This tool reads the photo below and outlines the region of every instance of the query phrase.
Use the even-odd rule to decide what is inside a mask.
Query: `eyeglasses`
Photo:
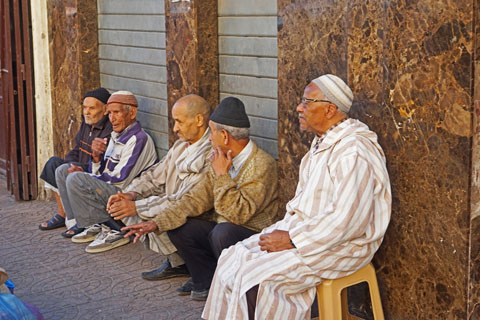
[[[302,97],[301,102],[302,104],[306,105],[308,101],[309,102],[322,102],[334,104],[332,102],[328,100],[318,99],[313,99]]]

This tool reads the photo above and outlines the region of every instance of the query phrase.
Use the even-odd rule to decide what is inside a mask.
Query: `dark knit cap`
[[[101,87],[96,89],[95,90],[89,91],[85,94],[83,99],[87,98],[88,97],[92,97],[97,99],[103,103],[106,104],[108,100],[110,97],[110,93],[104,88]]]
[[[233,97],[227,97],[221,101],[210,117],[210,120],[216,123],[240,128],[249,128],[250,124],[248,116],[247,116],[243,102],[237,98]]]

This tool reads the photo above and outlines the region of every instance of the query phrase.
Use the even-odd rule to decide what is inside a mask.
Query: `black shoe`
[[[190,295],[192,300],[199,301],[203,301],[207,300],[207,298],[209,293],[209,289],[206,289],[202,290],[192,290]]]
[[[185,265],[183,265],[176,267],[172,267],[167,259],[161,267],[157,269],[147,272],[142,272],[141,276],[143,279],[152,281],[157,280],[161,280],[176,277],[185,276],[189,275],[188,271]]]
[[[193,282],[191,278],[184,284],[180,288],[176,289],[176,291],[179,296],[183,296],[190,295],[191,292],[193,288]]]

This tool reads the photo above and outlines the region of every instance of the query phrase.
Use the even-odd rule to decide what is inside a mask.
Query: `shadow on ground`
[[[37,225],[55,213],[55,202],[33,201],[15,201],[6,189],[6,181],[0,177],[0,267],[5,269],[16,286],[15,293],[21,299],[38,307],[46,319],[199,319],[204,303],[193,301],[188,297],[177,296],[174,291],[188,278],[177,278],[154,282],[143,281],[139,273],[159,267],[165,258],[144,248],[142,244],[130,244],[105,253],[91,254],[83,252],[87,244],[75,244],[59,235],[65,228],[48,231],[40,231]]]

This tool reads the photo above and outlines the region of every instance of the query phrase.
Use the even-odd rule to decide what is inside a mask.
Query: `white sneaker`
[[[94,241],[87,246],[85,250],[88,253],[97,253],[107,251],[115,248],[120,246],[128,244],[131,240],[128,238],[124,238],[125,233],[116,230],[112,230],[108,227],[102,224],[101,227],[101,232],[97,236]]]
[[[85,243],[93,241],[96,237],[101,231],[101,227],[98,223],[88,227],[82,232],[72,237],[72,242],[77,243]]]

